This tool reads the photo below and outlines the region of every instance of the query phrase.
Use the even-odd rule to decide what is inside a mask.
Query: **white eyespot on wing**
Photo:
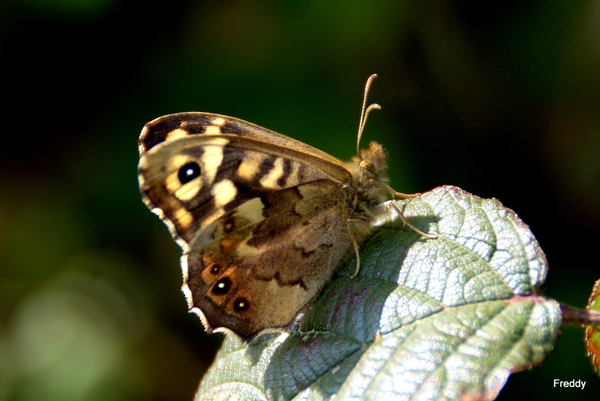
[[[180,155],[173,155],[167,162],[165,166],[165,171],[169,172],[165,180],[165,186],[169,193],[174,194],[177,190],[181,188],[181,183],[178,176],[179,170],[180,168],[191,160],[190,156]]]
[[[280,157],[276,158],[272,169],[265,175],[260,179],[260,182],[263,187],[270,189],[279,189],[282,187],[278,184],[278,180],[284,175],[284,160]]]
[[[165,180],[165,186],[168,192],[174,195],[178,199],[182,201],[188,201],[198,194],[202,187],[202,180],[200,176],[182,185],[182,184],[179,178],[179,172],[180,168],[189,162],[195,159],[186,155],[175,155],[169,159],[164,169],[169,172]]]
[[[223,179],[212,186],[211,192],[216,208],[221,208],[234,200],[237,194],[237,189],[232,181],[228,179]]]

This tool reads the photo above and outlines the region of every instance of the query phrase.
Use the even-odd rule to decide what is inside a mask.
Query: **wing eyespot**
[[[238,313],[242,313],[246,311],[250,308],[250,304],[249,301],[244,298],[237,298],[234,303],[234,311]]]
[[[224,233],[228,234],[232,233],[235,229],[235,221],[233,218],[229,218],[231,219],[226,220],[223,226],[223,229]]]
[[[210,268],[210,272],[215,275],[219,273],[221,269],[221,265],[217,263],[214,263]]]
[[[224,295],[228,293],[230,291],[232,287],[232,280],[226,277],[217,281],[212,288],[212,293],[216,295]]]
[[[183,185],[193,180],[201,175],[201,170],[199,164],[195,162],[190,162],[185,164],[179,169],[178,174],[178,178],[181,184]]]

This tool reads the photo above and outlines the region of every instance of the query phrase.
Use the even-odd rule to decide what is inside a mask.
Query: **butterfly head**
[[[385,153],[382,146],[375,142],[371,142],[368,149],[361,150],[359,156],[355,157],[354,161],[357,165],[359,170],[370,180],[379,181],[386,181],[387,165]]]

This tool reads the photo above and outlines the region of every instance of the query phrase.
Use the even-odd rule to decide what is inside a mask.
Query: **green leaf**
[[[229,334],[215,361],[199,388],[197,399],[225,399],[232,397],[247,400],[280,399],[328,399],[335,395],[339,399],[456,399],[462,396],[494,398],[511,373],[539,364],[551,350],[559,332],[561,317],[559,304],[538,294],[537,289],[546,276],[547,268],[544,254],[527,226],[511,211],[494,199],[481,199],[454,187],[438,187],[416,198],[382,205],[385,211],[378,225],[362,248],[360,274],[352,279],[356,261],[348,261],[289,333],[263,335],[246,345]],[[437,234],[435,239],[425,238],[404,225],[398,217],[398,210],[402,210],[409,222],[424,231]]]

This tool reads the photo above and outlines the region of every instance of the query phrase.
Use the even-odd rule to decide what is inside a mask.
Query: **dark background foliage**
[[[364,81],[373,72],[380,74],[369,97],[384,107],[370,116],[363,145],[375,138],[389,150],[392,186],[403,193],[423,191],[449,183],[480,196],[498,198],[529,224],[547,254],[550,269],[543,293],[560,301],[583,308],[594,280],[600,276],[594,249],[600,242],[600,8],[597,1],[509,1],[483,5],[457,1],[389,1],[279,2],[274,0],[217,2],[174,0],[169,2],[100,0],[0,1],[3,144],[0,148],[0,399],[102,400],[107,399],[191,399],[220,342],[220,335],[206,336],[196,316],[188,314],[180,291],[179,252],[161,222],[147,211],[136,188],[137,136],[144,123],[165,113],[200,110],[236,116],[299,139],[342,158],[352,157]],[[567,327],[549,359],[534,371],[513,375],[501,396],[589,399],[599,383],[585,358],[580,327]],[[553,389],[554,380],[587,379],[587,390]]]

